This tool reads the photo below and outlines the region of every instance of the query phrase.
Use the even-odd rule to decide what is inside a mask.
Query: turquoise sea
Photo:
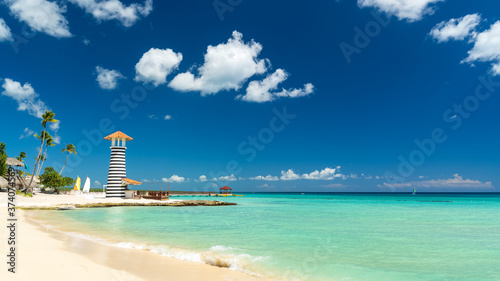
[[[239,204],[235,206],[207,207],[118,207],[49,212],[42,213],[40,219],[64,232],[79,233],[82,237],[117,246],[145,249],[176,258],[212,264],[261,275],[277,280],[364,280],[368,281],[415,280],[449,281],[500,280],[500,194],[402,194],[248,193],[243,197],[217,198]]]

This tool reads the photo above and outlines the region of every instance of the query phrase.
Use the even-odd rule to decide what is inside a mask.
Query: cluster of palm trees
[[[48,123],[52,123],[59,122],[59,120],[54,119],[55,115],[52,111],[46,111],[42,116],[42,121],[41,121],[43,129],[41,134],[34,134],[35,137],[39,139],[41,143],[38,155],[35,159],[35,163],[34,165],[31,179],[28,185],[28,189],[30,189],[34,178],[34,176],[39,176],[42,170],[43,165],[47,157],[47,148],[55,146],[55,142],[51,135],[47,132],[46,127]],[[61,150],[62,153],[66,153],[66,159],[64,165],[59,173],[60,174],[62,173],[65,167],[70,153],[77,154],[75,146],[72,144],[67,144],[66,147]],[[19,161],[26,157],[26,153],[21,152],[20,156],[16,157]]]

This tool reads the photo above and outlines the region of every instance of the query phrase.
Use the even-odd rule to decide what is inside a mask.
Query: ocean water
[[[38,218],[62,231],[115,246],[146,249],[163,255],[230,268],[279,280],[360,280],[373,281],[410,280],[451,281],[500,280],[500,195],[496,194],[373,194],[344,194],[282,193],[276,194],[256,193],[238,197],[218,199],[237,203],[237,206],[205,207],[121,207],[42,212]]]

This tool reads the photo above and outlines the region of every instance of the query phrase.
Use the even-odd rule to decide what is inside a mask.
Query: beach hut
[[[220,189],[220,194],[231,194],[232,192],[231,190],[233,189],[229,188],[231,187],[225,186],[221,188]]]
[[[24,185],[25,186],[27,186],[28,183],[31,182],[31,175],[28,175],[24,177],[24,180],[21,176],[20,178],[23,182],[20,183]],[[31,187],[38,187],[39,184],[40,186],[40,180],[39,176],[34,176],[33,181],[31,185]],[[20,181],[18,180],[16,180],[16,183]]]
[[[111,141],[111,156],[110,160],[107,184],[106,193],[106,197],[121,198],[125,198],[126,196],[125,191],[127,190],[127,186],[132,184],[137,185],[141,184],[140,182],[131,180],[126,178],[126,167],[125,163],[126,142],[134,139],[120,131],[118,131],[106,137],[103,139]]]
[[[27,176],[24,178],[19,175],[19,172],[17,167],[21,167],[26,168],[26,164],[14,158],[6,158],[6,163],[8,166],[15,167],[15,176],[14,180],[16,188],[17,187],[26,188],[28,184],[27,183],[27,182],[31,182],[31,176]],[[37,187],[40,182],[38,176],[35,176],[33,181],[31,187]]]
[[[22,162],[14,158],[8,158],[6,159],[6,163],[8,166],[25,167],[25,164]]]
[[[125,193],[125,198],[133,198],[136,192],[133,190],[128,190],[128,185],[140,185],[143,183],[141,182],[126,178],[122,178],[122,180],[121,185],[126,188]]]
[[[9,187],[9,183],[8,182],[5,178],[1,177],[0,178],[0,188],[7,188]]]

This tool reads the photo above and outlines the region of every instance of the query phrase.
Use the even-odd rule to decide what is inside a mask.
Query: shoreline
[[[183,280],[187,281],[204,280],[213,281],[232,280],[251,281],[264,279],[227,268],[219,267],[203,263],[182,260],[145,250],[130,248],[123,248],[111,245],[107,245],[74,236],[45,227],[39,222],[29,216],[29,211],[17,209],[16,213],[18,221],[17,226],[17,258],[16,273],[10,273],[6,264],[0,270],[0,280],[32,280],[36,279],[45,280],[120,280],[129,281],[152,280]],[[7,238],[8,232],[3,230],[0,234],[0,241],[4,241],[0,247],[0,254],[6,256],[8,252]],[[6,196],[0,195],[0,207],[7,208]],[[16,200],[19,206],[26,206],[20,196],[16,196]],[[2,212],[1,217],[6,223],[7,219],[6,212]],[[44,207],[49,207],[49,205],[37,205]],[[34,198],[24,198],[30,200]]]

